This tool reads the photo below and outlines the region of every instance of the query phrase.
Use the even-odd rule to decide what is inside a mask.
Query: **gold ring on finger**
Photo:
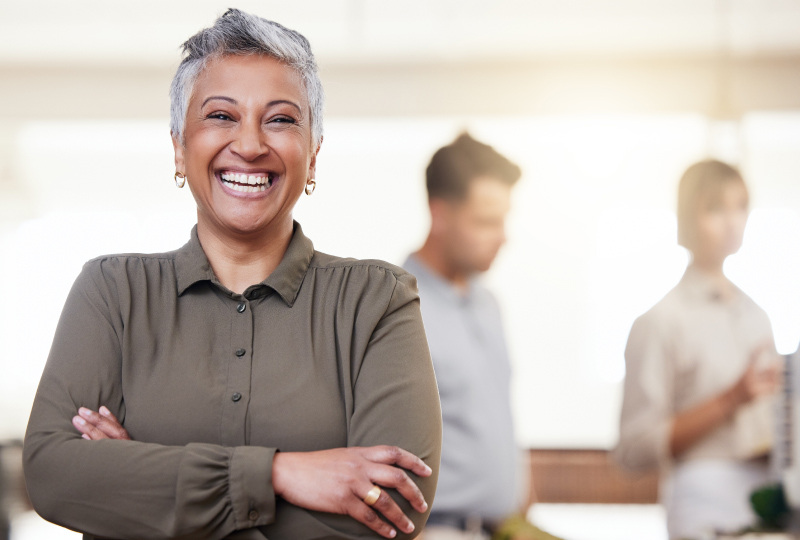
[[[376,503],[380,496],[382,491],[378,486],[374,485],[363,499],[366,504],[371,506]]]

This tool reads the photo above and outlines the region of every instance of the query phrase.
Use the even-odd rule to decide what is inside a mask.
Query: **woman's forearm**
[[[670,453],[672,457],[678,457],[697,443],[715,429],[728,421],[743,402],[742,397],[736,386],[721,393],[707,401],[680,413],[673,417],[670,433],[669,442]]]
[[[35,429],[26,437],[24,463],[28,490],[35,509],[47,519],[75,530],[106,538],[223,538],[235,531],[271,522],[274,518],[275,500],[270,480],[273,449],[247,447],[229,448],[207,444],[191,444],[184,447],[174,447],[123,440],[87,441],[68,433],[47,433]]]
[[[767,361],[762,362],[761,356],[774,348],[770,341],[757,347],[751,352],[749,362],[745,371],[732,387],[703,403],[680,413],[673,418],[669,444],[671,456],[677,457],[697,443],[710,432],[730,419],[739,407],[761,396],[774,393],[779,386],[783,365],[773,356]]]

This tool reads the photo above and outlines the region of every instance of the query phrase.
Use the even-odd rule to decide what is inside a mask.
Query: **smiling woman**
[[[313,56],[304,37],[275,23],[231,9],[213,25],[189,40],[172,88],[172,134],[178,187],[188,183],[197,205],[197,223],[186,246],[168,253],[102,256],[87,263],[67,299],[28,424],[24,461],[29,494],[36,510],[46,518],[94,538],[314,538],[413,537],[425,522],[436,484],[441,438],[441,413],[413,276],[382,261],[343,259],[317,252],[291,214],[300,194],[313,191],[317,152],[320,145],[322,96]]]
[[[222,251],[233,241],[245,243],[244,252],[251,253],[256,246],[257,253],[284,252],[292,235],[292,209],[306,186],[313,181],[319,143],[314,145],[308,101],[302,80],[295,69],[272,57],[260,55],[228,56],[211,59],[197,79],[187,111],[183,135],[173,134],[176,170],[186,176],[198,207],[198,237],[204,246]],[[280,259],[276,257],[264,268],[257,259],[245,262],[238,258],[215,270],[221,282],[240,293],[263,273],[269,274]],[[253,276],[244,269],[254,263]],[[214,242],[226,244],[213,246]]]

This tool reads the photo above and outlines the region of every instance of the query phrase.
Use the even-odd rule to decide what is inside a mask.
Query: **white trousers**
[[[666,510],[668,534],[671,539],[688,538],[693,539],[712,538],[715,531],[731,532],[756,523],[756,516],[751,509],[749,498],[753,490],[770,483],[767,464],[719,460],[693,460],[673,466],[662,483],[661,498]]]

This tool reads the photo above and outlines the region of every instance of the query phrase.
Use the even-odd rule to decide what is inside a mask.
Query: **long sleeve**
[[[409,273],[399,276],[386,313],[371,336],[359,371],[354,395],[355,409],[349,430],[351,446],[367,446],[375,444],[392,444],[408,450],[422,459],[433,469],[434,474],[426,479],[415,478],[430,507],[433,502],[438,475],[441,448],[442,420],[437,386],[420,313],[414,278]],[[420,531],[428,515],[418,515],[402,497],[395,497]]]
[[[674,375],[670,358],[670,345],[664,337],[664,328],[648,314],[636,320],[630,332],[625,353],[626,371],[623,402],[620,421],[620,435],[618,444],[613,453],[615,460],[626,469],[633,471],[653,470],[669,462],[669,440],[673,410],[672,393]]]
[[[347,297],[359,299],[357,305],[344,300],[338,311],[346,315],[342,326],[353,329],[352,334],[341,333],[338,337],[340,351],[349,351],[349,369],[343,369],[342,377],[352,393],[344,392],[349,413],[347,446],[395,445],[417,455],[433,469],[432,477],[420,478],[410,474],[421,490],[430,507],[433,502],[438,474],[441,446],[441,413],[437,387],[421,317],[415,280],[411,274],[371,269],[369,280],[384,282]],[[268,538],[378,538],[373,532],[349,517],[309,511],[278,500],[277,521],[263,529]],[[394,490],[387,490],[415,525],[415,532],[408,536],[398,531],[397,539],[415,537],[422,529],[428,514],[419,514]],[[349,317],[355,317],[355,324],[349,324]],[[352,280],[363,284],[368,280]],[[391,291],[390,298],[385,292]]]
[[[64,308],[33,407],[25,440],[24,465],[28,491],[35,509],[48,520],[94,536],[121,538],[222,538],[236,530],[261,525],[273,519],[275,499],[271,486],[271,468],[274,449],[251,447],[224,447],[212,444],[193,444],[173,446],[131,441],[87,441],[82,439],[71,424],[71,419],[81,405],[95,410],[105,404],[122,420],[125,416],[125,402],[123,394],[121,336],[123,330],[115,294],[104,278],[101,264],[87,264],[72,289]]]

